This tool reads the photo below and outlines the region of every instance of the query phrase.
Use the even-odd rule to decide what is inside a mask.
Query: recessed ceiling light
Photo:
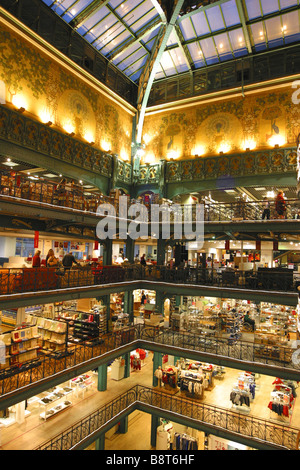
[[[44,174],[44,177],[53,178],[57,177],[57,175],[50,173],[46,173],[48,174]]]
[[[1,164],[12,167],[14,166],[18,166],[18,164],[10,161],[11,162],[6,161],[8,162],[4,162]]]

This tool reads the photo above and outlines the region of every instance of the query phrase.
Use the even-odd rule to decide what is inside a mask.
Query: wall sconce
[[[52,121],[49,121],[45,124],[50,127],[50,125],[51,127],[53,123],[52,122]]]
[[[275,144],[274,147],[276,149],[278,149],[280,147],[279,144]]]
[[[73,132],[69,133],[66,134],[69,135],[71,137],[72,137],[76,134]]]
[[[219,155],[223,155],[224,153],[225,152],[221,151],[220,150]]]
[[[95,142],[91,141],[93,142],[89,142],[89,145],[93,146],[94,144],[95,146]]]
[[[24,113],[25,112],[25,108],[24,107],[20,107],[18,110],[19,113]]]

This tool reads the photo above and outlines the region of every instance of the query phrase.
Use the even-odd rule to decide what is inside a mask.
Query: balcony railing
[[[97,214],[97,208],[103,204],[110,204],[114,209],[116,216],[131,220],[136,218],[125,213],[116,199],[97,193],[87,196],[80,185],[73,186],[69,183],[62,187],[57,184],[47,180],[35,180],[33,176],[29,177],[23,173],[5,171],[0,169],[0,198],[20,203],[20,200],[29,201],[33,204],[41,204],[48,208],[52,206],[61,210],[75,210],[81,213],[95,215]],[[203,203],[203,213],[200,212],[199,205],[189,205],[173,204],[164,202],[160,204],[161,214],[159,220],[162,223],[181,221],[186,220],[191,221],[202,220],[206,222],[261,221],[265,206],[265,201],[256,201],[246,202],[242,200],[228,203],[219,202],[209,203]],[[300,199],[290,199],[286,201],[287,209],[283,220],[294,220],[300,211]],[[272,221],[280,219],[276,210],[275,202],[270,200],[270,220]],[[149,223],[154,218],[151,204],[144,205],[147,211],[144,221]],[[132,200],[132,204],[140,201]]]
[[[298,281],[292,270],[283,268],[260,268],[256,271],[252,270],[247,271],[222,268],[218,269],[185,267],[172,268],[154,265],[144,266],[136,264],[125,266],[99,266],[95,267],[89,266],[78,268],[66,269],[62,267],[58,268],[0,268],[0,297],[16,294],[32,293],[49,291],[62,292],[63,290],[81,287],[87,287],[94,288],[113,283],[120,283],[128,281],[142,281],[165,282],[174,284],[204,286],[219,288],[229,288],[246,289],[260,291],[297,292]]]
[[[96,435],[101,433],[109,421],[112,421],[126,411],[140,407],[143,411],[147,411],[147,406],[154,407],[161,412],[162,416],[166,413],[170,413],[174,420],[183,417],[190,421],[194,426],[201,430],[201,426],[211,427],[212,434],[227,431],[232,436],[240,437],[254,441],[248,444],[261,449],[263,445],[270,448],[285,450],[296,450],[297,437],[300,429],[268,421],[255,416],[241,414],[230,410],[212,405],[197,402],[140,385],[136,385],[127,391],[84,418],[34,450],[71,450],[84,448],[84,443],[92,434]]]
[[[178,355],[183,349],[186,355],[188,350],[206,355],[212,363],[214,358],[218,359],[240,361],[244,364],[267,365],[272,367],[272,373],[280,375],[280,371],[293,372],[294,376],[300,375],[300,363],[298,359],[297,350],[292,348],[283,346],[279,344],[271,345],[258,344],[239,340],[234,341],[224,337],[208,337],[203,335],[186,332],[176,332],[169,329],[159,329],[152,327],[145,327],[141,325],[135,325],[100,336],[98,343],[92,345],[84,343],[73,345],[57,353],[45,356],[41,353],[36,360],[26,363],[20,363],[0,371],[0,396],[5,399],[9,394],[30,385],[55,376],[61,372],[63,378],[63,372],[72,368],[81,366],[95,359],[93,368],[105,353],[112,353],[122,346],[141,347],[151,350],[155,345],[178,348]],[[86,366],[91,369],[91,364]]]

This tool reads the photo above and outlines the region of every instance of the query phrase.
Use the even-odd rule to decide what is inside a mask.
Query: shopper
[[[265,197],[263,201],[263,210],[262,219],[263,221],[266,217],[268,221],[270,218],[270,202],[269,202],[267,197]]]
[[[71,269],[73,265],[73,263],[79,266],[80,266],[78,262],[76,260],[72,252],[70,252],[65,255],[62,261],[62,263],[65,269]]]
[[[142,292],[141,301],[141,305],[144,305],[145,304],[146,296],[143,290]]]
[[[39,250],[38,249],[33,257],[32,262],[32,267],[35,268],[39,268],[41,266],[41,262],[40,255],[41,251]]]
[[[46,266],[48,266],[48,262],[49,258],[52,258],[50,257],[54,256],[54,252],[53,249],[49,249],[48,253],[46,257]]]
[[[286,216],[286,202],[283,196],[283,191],[281,190],[279,190],[275,201],[275,205],[278,216],[280,219],[284,219]]]
[[[146,262],[145,255],[144,253],[141,258],[140,263],[141,265],[146,266]]]
[[[51,251],[50,255],[47,260],[47,267],[54,267],[58,266],[59,263],[57,258],[55,256],[53,250],[49,250],[50,253]]]

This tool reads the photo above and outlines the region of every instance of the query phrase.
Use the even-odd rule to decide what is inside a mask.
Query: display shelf
[[[93,387],[94,383],[94,382],[91,376],[87,374],[83,374],[69,381],[69,387],[73,390],[75,390],[75,394],[77,398],[78,396],[79,391],[80,392],[84,393],[88,388]]]
[[[33,315],[26,316],[26,320],[32,322],[38,330],[39,336],[39,346],[40,348],[39,352],[46,355],[50,355],[57,352],[61,353],[67,349],[68,327],[67,322],[63,321],[46,318]]]
[[[73,393],[73,389],[66,387],[64,388],[58,388],[44,397],[40,399],[39,398],[39,402],[40,410],[43,406],[44,410],[39,415],[41,419],[45,420],[45,421],[51,417],[56,415],[62,411],[68,408],[72,405],[71,401],[66,398]]]

